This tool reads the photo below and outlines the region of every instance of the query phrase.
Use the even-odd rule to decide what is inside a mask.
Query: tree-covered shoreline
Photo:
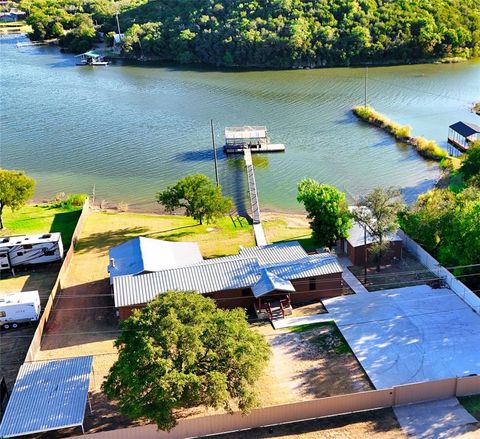
[[[125,36],[122,49],[125,56],[135,58],[145,57],[181,63],[198,63],[222,66],[285,68],[388,63],[405,63],[449,57],[469,58],[480,55],[480,5],[477,0],[309,0],[124,0],[116,3],[109,0],[21,0],[21,7],[29,13],[28,22],[33,28],[32,38],[39,39],[58,37],[62,46],[76,53],[88,49],[94,44],[99,31],[111,38],[116,28],[115,14],[119,14],[120,27]]]

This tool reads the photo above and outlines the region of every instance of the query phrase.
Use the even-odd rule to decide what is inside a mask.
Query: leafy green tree
[[[225,409],[231,411],[237,406],[243,413],[248,411],[257,404],[253,386],[266,365],[270,354],[269,346],[262,336],[249,328],[244,309],[224,310],[217,308],[213,300],[193,292],[170,292],[160,295],[141,310],[136,310],[131,317],[120,324],[122,331],[115,344],[119,351],[119,358],[112,367],[102,387],[108,397],[117,401],[122,412],[135,420],[140,418],[154,421],[160,430],[169,430],[175,426],[179,409],[203,406]]]
[[[480,192],[477,187],[472,186],[459,193],[455,193],[448,189],[435,189],[420,196],[416,203],[405,212],[400,215],[400,224],[403,230],[443,264],[447,266],[467,265],[480,263]]]
[[[164,206],[167,211],[171,212],[179,208],[185,208],[185,212],[186,216],[191,216],[201,224],[206,220],[207,224],[213,220],[229,213],[233,207],[233,202],[231,198],[222,196],[221,188],[217,186],[207,177],[201,174],[197,174],[182,178],[174,186],[168,187],[163,191],[156,193],[157,201]]]
[[[382,258],[383,254],[389,246],[389,242],[386,239],[388,235],[396,231],[399,227],[398,216],[405,207],[399,190],[392,187],[388,188],[379,187],[374,189],[368,194],[359,198],[356,204],[356,208],[352,212],[355,221],[366,228],[373,241],[370,247],[370,252],[374,255],[377,262],[377,271],[380,271]]]
[[[480,187],[480,140],[471,144],[467,152],[460,168],[460,172],[462,173],[464,179],[467,183],[475,185]]]
[[[348,237],[348,231],[352,225],[351,217],[346,200],[345,194],[333,187],[325,184],[321,184],[312,179],[303,179],[298,186],[298,190],[297,201],[303,203],[307,212],[314,240],[321,245],[332,246],[339,239]]]
[[[35,185],[35,181],[30,177],[26,175],[23,171],[0,169],[0,229],[4,228],[2,215],[4,207],[10,207],[13,211],[23,206],[29,199],[33,197]]]

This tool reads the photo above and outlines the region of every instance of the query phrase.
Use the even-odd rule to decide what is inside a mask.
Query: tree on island
[[[390,234],[396,231],[399,227],[398,220],[398,216],[405,206],[400,191],[394,187],[386,188],[379,187],[374,189],[368,194],[359,198],[357,202],[356,207],[352,212],[353,217],[355,221],[365,228],[372,239],[372,243],[369,250],[376,260],[376,269],[380,272],[382,256],[389,247],[389,242],[385,240]]]
[[[202,406],[225,409],[230,412],[237,407],[245,413],[257,404],[253,386],[266,365],[270,354],[270,347],[263,337],[249,328],[244,309],[225,310],[217,308],[213,300],[194,292],[170,292],[160,295],[141,310],[136,310],[130,318],[122,322],[120,335],[115,344],[119,351],[118,359],[111,368],[102,388],[108,398],[118,401],[121,412],[133,419],[145,419],[155,422],[160,430],[170,430],[177,424],[178,410]]]
[[[4,228],[3,220],[2,216],[4,207],[10,207],[13,211],[23,206],[29,199],[33,197],[35,185],[35,180],[28,176],[22,171],[0,169],[0,229]]]
[[[318,244],[326,246],[331,246],[339,239],[348,237],[348,232],[352,225],[351,217],[346,200],[345,194],[333,187],[325,184],[321,184],[312,179],[304,179],[299,183],[297,201],[303,203],[307,212],[313,237]]]
[[[185,215],[192,217],[201,224],[206,220],[207,224],[215,219],[223,216],[229,213],[233,207],[233,202],[231,198],[222,196],[221,188],[213,183],[207,176],[200,174],[197,174],[185,177],[178,181],[174,186],[168,187],[163,191],[156,193],[157,202],[164,206],[169,213],[179,208],[185,208]]]

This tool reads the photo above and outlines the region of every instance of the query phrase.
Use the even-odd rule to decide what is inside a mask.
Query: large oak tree
[[[119,356],[103,385],[103,389],[108,397],[118,401],[121,412],[134,419],[145,419],[155,422],[160,430],[169,430],[175,426],[180,409],[202,406],[224,408],[229,411],[237,407],[245,413],[256,404],[256,398],[252,387],[266,365],[270,352],[269,346],[263,337],[249,328],[244,309],[224,310],[217,308],[213,300],[193,292],[171,292],[160,295],[141,310],[135,311],[132,316],[121,324],[122,333],[115,343],[119,351]]]

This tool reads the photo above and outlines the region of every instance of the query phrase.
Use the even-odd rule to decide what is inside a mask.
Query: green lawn
[[[312,232],[305,219],[297,219],[297,215],[270,214],[267,220],[261,222],[262,223],[266,237],[268,243],[274,243],[286,241],[297,240],[303,247],[307,251],[314,251],[319,246],[313,240],[311,236]]]
[[[246,220],[242,220],[242,224],[234,224],[229,217],[223,218],[212,224],[199,225],[196,221],[189,217],[170,215],[158,215],[129,212],[117,213],[95,212],[90,215],[79,242],[77,251],[81,253],[94,249],[101,252],[135,237],[139,236],[174,241],[190,241],[198,243],[204,257],[209,258],[235,254],[239,252],[240,246],[255,246],[252,226],[248,224]]]
[[[4,225],[4,229],[0,231],[0,236],[4,236],[24,234],[31,234],[51,232],[61,232],[64,248],[69,249],[71,238],[79,217],[81,213],[81,209],[72,209],[60,207],[53,208],[48,205],[28,205],[16,211],[12,212],[9,208],[5,208],[3,216]]]
[[[299,325],[294,327],[289,328],[289,332],[300,333],[304,333],[308,335],[308,332],[318,328],[323,328],[326,330],[319,334],[310,337],[309,340],[312,344],[325,351],[329,351],[338,354],[343,354],[352,353],[350,347],[335,323],[336,322],[331,321],[321,322],[310,324]]]
[[[461,397],[458,398],[460,402],[465,408],[468,412],[472,414],[476,419],[480,421],[480,395],[475,395],[471,396]]]

